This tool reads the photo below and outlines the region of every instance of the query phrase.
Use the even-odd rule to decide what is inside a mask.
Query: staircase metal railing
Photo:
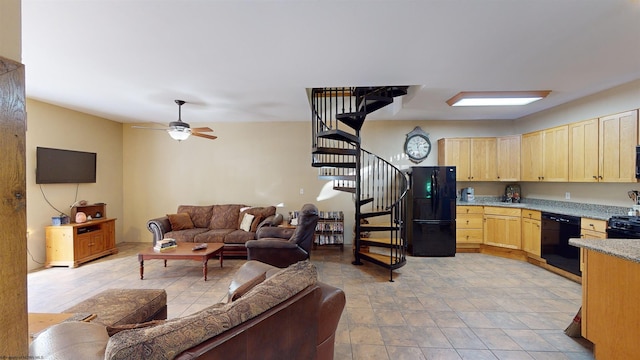
[[[368,151],[360,148],[360,128],[368,111],[367,106],[380,108],[386,104],[378,105],[367,99],[382,99],[390,91],[385,88],[370,88],[340,87],[336,88],[316,88],[311,90],[312,116],[312,139],[313,149],[312,166],[319,168],[319,177],[332,179],[334,189],[354,193],[355,208],[354,264],[360,264],[361,224],[359,219],[388,213],[389,223],[384,229],[389,229],[389,261],[388,268],[393,269],[403,265],[406,260],[405,225],[406,208],[405,204],[408,184],[405,175],[391,163]]]

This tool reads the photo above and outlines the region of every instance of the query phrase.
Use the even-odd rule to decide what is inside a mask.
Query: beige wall
[[[11,59],[15,61],[21,62],[21,0],[2,0],[0,3],[0,56]]]
[[[45,227],[51,224],[51,217],[58,216],[60,212],[69,214],[71,204],[77,200],[86,199],[89,203],[102,202],[107,203],[107,216],[113,218],[119,218],[116,222],[116,242],[122,241],[123,195],[123,183],[122,178],[123,160],[122,124],[101,118],[29,99],[27,105],[26,163],[28,249],[31,255],[28,260],[28,266],[30,270],[41,267],[45,260]],[[93,152],[97,152],[97,182],[89,184],[47,184],[39,185],[35,183],[36,149],[39,146]]]
[[[277,210],[287,216],[288,212],[298,210],[306,202],[314,203],[323,211],[343,210],[345,214],[346,242],[351,244],[355,210],[350,194],[332,190],[330,182],[318,179],[318,170],[311,167],[311,139],[310,120],[301,122],[196,124],[199,126],[210,126],[219,138],[213,141],[196,137],[178,143],[161,131],[133,129],[128,125],[124,127],[124,204],[123,237],[125,241],[148,242],[152,240],[151,233],[144,227],[149,219],[174,213],[179,204],[209,204],[240,203],[259,206],[284,203],[285,207]],[[364,149],[372,150],[402,169],[414,165],[402,154],[405,135],[418,125],[431,134],[434,148],[428,160],[419,165],[435,165],[437,157],[437,137],[503,134],[509,128],[500,122],[475,122],[475,131],[465,122],[413,122],[371,121],[366,124],[362,133]]]

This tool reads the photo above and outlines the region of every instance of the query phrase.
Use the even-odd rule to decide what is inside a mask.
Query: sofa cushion
[[[151,321],[140,323],[126,324],[120,325],[106,326],[106,330],[109,336],[112,336],[121,331],[141,328],[158,325],[163,323],[167,320],[151,320]]]
[[[314,265],[307,261],[302,261],[280,271],[256,286],[239,299],[223,306],[215,305],[185,317],[169,320],[163,324],[146,328],[123,331],[110,338],[106,348],[105,359],[133,359],[172,358],[184,351],[261,314],[317,282],[317,271]]]
[[[172,238],[179,242],[194,242],[195,237],[196,237],[200,234],[207,232],[208,228],[195,228],[191,229],[175,231],[171,231],[164,234],[164,238]]]
[[[188,213],[178,213],[176,214],[167,214],[168,219],[171,224],[172,231],[176,231],[180,230],[191,229],[195,227]]]
[[[243,230],[235,230],[227,234],[224,238],[224,243],[227,244],[245,244],[248,240],[252,240],[255,239],[255,233],[253,232],[247,232]]]
[[[212,213],[213,205],[204,206],[194,205],[180,205],[177,210],[177,213],[181,213],[185,212],[189,214],[191,219],[193,223],[195,228],[208,228],[211,219]]]
[[[210,230],[204,229],[205,231],[199,234],[194,237],[194,242],[199,243],[223,243],[227,236],[231,233],[238,230],[230,229],[216,229]]]
[[[246,206],[244,205],[224,204],[226,205],[213,205],[213,207],[209,225],[208,224],[209,229],[234,229],[234,230],[239,228],[238,217],[241,208]]]

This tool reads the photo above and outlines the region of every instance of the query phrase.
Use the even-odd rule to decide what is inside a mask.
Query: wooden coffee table
[[[220,267],[223,267],[223,248],[224,244],[218,243],[209,243],[207,248],[202,250],[192,250],[194,246],[199,245],[192,243],[178,243],[176,248],[160,252],[151,247],[142,251],[138,255],[138,259],[140,263],[140,278],[143,279],[144,265],[144,260],[159,259],[164,260],[164,266],[167,267],[167,260],[191,260],[202,261],[204,280],[207,281],[207,264],[208,260],[218,255],[220,259]]]

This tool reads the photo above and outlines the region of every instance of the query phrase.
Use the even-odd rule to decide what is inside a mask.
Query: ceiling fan
[[[168,128],[157,128],[137,126],[133,126],[133,128],[147,129],[154,130],[162,130],[167,131],[172,138],[179,141],[186,140],[191,135],[195,136],[215,140],[217,136],[206,134],[203,132],[212,132],[213,130],[208,127],[191,128],[189,124],[181,120],[181,106],[187,102],[180,100],[175,100],[175,102],[179,108],[178,115],[178,120],[170,122]]]

